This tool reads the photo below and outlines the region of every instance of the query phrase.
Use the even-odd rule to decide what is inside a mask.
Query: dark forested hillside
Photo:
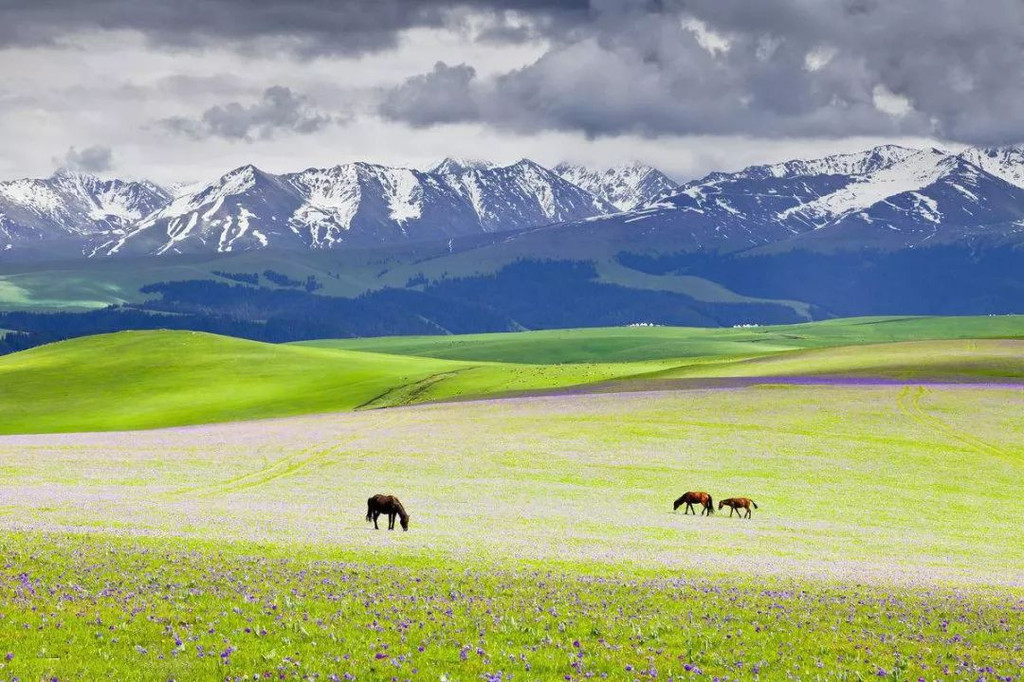
[[[741,294],[808,301],[828,316],[904,314],[933,314],[944,315],[1021,313],[1024,309],[1024,250],[1009,247],[974,250],[960,246],[938,246],[925,249],[910,249],[892,252],[874,251],[823,253],[796,251],[764,255],[689,253],[654,256],[621,253],[617,259],[627,267],[653,274],[695,275],[711,279]]]
[[[383,288],[350,298],[322,295],[320,280],[311,275],[302,280],[269,270],[262,273],[217,272],[217,279],[158,282],[142,286],[143,301],[84,313],[0,312],[0,329],[13,330],[0,338],[0,352],[9,352],[65,338],[128,329],[173,328],[212,332],[272,342],[362,336],[465,333],[515,330],[626,325],[640,323],[691,326],[727,326],[743,324],[776,324],[804,321],[793,306],[774,301],[802,301],[813,319],[864,315],[961,314],[1004,314],[1024,311],[1024,250],[1007,247],[974,250],[961,246],[941,246],[924,249],[822,253],[800,251],[760,254],[677,253],[666,255],[617,254],[618,263],[641,276],[694,276],[723,286],[735,293],[730,301],[711,302],[673,291],[639,288],[601,281],[595,262],[563,260],[517,260],[489,274],[438,278],[410,277],[404,288]],[[743,297],[768,299],[764,302],[743,302]]]
[[[283,342],[318,338],[410,334],[438,334],[617,325],[641,322],[698,326],[720,326],[753,322],[780,323],[801,321],[791,308],[770,304],[721,304],[702,302],[678,293],[640,290],[595,282],[596,271],[590,262],[522,261],[508,265],[494,275],[446,279],[416,289],[383,289],[352,298],[322,296],[306,289],[316,288],[304,282],[302,288],[273,289],[209,280],[152,283],[141,290],[151,296],[146,302],[81,313],[0,312],[0,328],[19,331],[0,340],[0,350],[8,352],[70,337],[128,329],[171,328],[213,332],[272,342]]]

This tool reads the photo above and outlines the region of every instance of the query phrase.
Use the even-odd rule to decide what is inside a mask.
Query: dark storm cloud
[[[259,101],[246,105],[236,102],[210,107],[197,118],[173,117],[162,120],[161,125],[170,131],[196,139],[216,137],[232,140],[270,139],[280,132],[307,134],[320,130],[334,121],[333,117],[317,112],[305,96],[295,94],[288,87],[274,86],[267,89]]]
[[[759,136],[923,135],[970,143],[1004,144],[1024,140],[1024,48],[1024,4],[1019,0],[905,0],[901,2],[776,0],[752,3],[745,0],[592,0],[590,23],[556,44],[533,65],[487,80],[476,78],[463,64],[459,80],[435,71],[412,79],[387,94],[380,114],[418,126],[465,120],[475,112],[475,120],[516,131],[555,130],[580,131],[592,137],[622,134],[735,134]],[[431,85],[443,96],[431,97]]]
[[[536,26],[543,28],[579,20],[587,14],[586,0],[401,0],[162,0],[147,3],[136,0],[0,0],[0,45],[31,45],[53,42],[80,31],[99,29],[123,29],[140,31],[157,44],[184,46],[230,43],[242,48],[253,47],[248,41],[268,39],[280,41],[278,45],[302,54],[359,54],[394,47],[401,32],[410,28],[449,26],[458,22],[463,12],[470,11],[494,16],[498,25],[495,34],[504,39],[526,39],[534,35],[529,31],[500,31],[509,12],[536,19]]]
[[[404,121],[416,127],[421,127],[444,123],[455,123],[476,119],[479,114],[472,90],[473,82],[476,76],[475,69],[464,64],[453,66],[438,61],[430,73],[413,77],[390,92],[380,106],[381,113],[390,118]]]
[[[766,137],[928,136],[968,143],[1000,144],[1024,141],[1024,0],[475,0],[158,0],[0,0],[0,46],[71,42],[79,31],[127,29],[141,32],[155,45],[218,47],[269,54],[356,55],[394,48],[406,30],[418,27],[443,27],[480,42],[514,43],[546,38],[550,49],[535,63],[494,76],[493,64],[441,64],[383,93],[377,104],[381,117],[419,127],[469,121],[524,133],[551,130],[580,132],[588,136],[721,134]],[[323,125],[316,116],[296,122],[262,122],[260,112],[273,106],[235,103],[212,108],[196,119],[174,119],[165,125],[191,135],[249,138],[283,128],[295,130]],[[424,65],[435,63],[436,56],[423,54]]]
[[[113,151],[107,146],[90,146],[79,151],[74,147],[70,147],[62,159],[56,159],[58,165],[74,170],[92,173],[98,173],[110,170],[113,166]]]

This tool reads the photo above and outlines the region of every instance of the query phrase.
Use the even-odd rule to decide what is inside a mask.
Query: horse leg
[[[751,509],[748,507],[746,511],[746,518],[751,518],[751,513],[752,515]]]
[[[393,512],[389,513],[389,530],[394,530],[396,516],[396,512]]]
[[[377,520],[379,516],[379,512],[375,510],[372,514],[375,530],[379,530],[379,528]]]

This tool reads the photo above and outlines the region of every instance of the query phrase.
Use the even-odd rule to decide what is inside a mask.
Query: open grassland
[[[910,680],[1019,680],[1024,609],[1014,595],[935,589],[895,590],[883,587],[774,580],[585,574],[541,567],[431,565],[414,562],[379,565],[256,548],[189,546],[57,536],[19,536],[2,541],[7,568],[0,576],[0,679],[234,680],[273,679],[372,680],[690,680],[869,679]]]
[[[462,360],[501,362],[544,363],[613,362],[702,357],[752,356],[804,349],[930,340],[983,339],[1024,339],[1024,315],[1010,316],[938,317],[891,317],[847,318],[806,324],[733,328],[634,327],[580,329],[449,336],[363,338],[300,342],[295,345]]]
[[[76,339],[0,357],[0,433],[34,433],[139,429],[386,407],[456,399],[477,399],[526,392],[645,390],[687,387],[711,379],[741,378],[780,381],[882,378],[892,380],[1024,383],[1024,339],[1018,339],[1024,317],[999,318],[926,318],[850,320],[773,328],[711,330],[667,328],[628,328],[410,339],[384,339],[277,345],[191,332],[169,331],[127,332]],[[992,337],[949,340],[967,334]],[[905,341],[935,336],[947,340]]]
[[[1018,386],[910,385],[771,385],[667,392],[540,397],[443,404],[141,432],[5,436],[0,439],[0,679],[254,679],[468,679],[713,679],[1020,679],[1024,664],[1024,553],[1019,483],[1024,462],[1024,394]],[[671,501],[686,489],[752,497],[759,505],[751,520],[672,513]],[[366,497],[375,492],[398,493],[412,514],[410,533],[375,531],[364,521]]]
[[[909,386],[778,386],[480,401],[155,431],[3,437],[0,442],[4,528],[116,531],[223,539],[305,543],[469,557],[635,562],[639,565],[859,578],[946,579],[1019,583],[1022,579],[1024,510],[1019,503],[1024,437],[1024,393],[1019,387]],[[671,512],[670,501],[686,489],[705,489],[717,498],[745,494],[761,505],[750,522],[724,516],[685,519]],[[411,509],[413,533],[369,533],[363,520],[368,495],[376,492],[397,492]]]

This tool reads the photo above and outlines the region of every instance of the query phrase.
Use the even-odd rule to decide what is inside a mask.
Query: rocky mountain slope
[[[603,169],[597,169],[575,164],[561,163],[553,169],[565,179],[599,197],[620,211],[630,211],[638,209],[655,201],[678,187],[677,183],[656,168],[639,163]]]
[[[527,159],[505,166],[450,158],[425,171],[359,162],[276,175],[247,164],[209,183],[171,193],[150,183],[104,180],[64,170],[47,179],[0,182],[0,252],[9,260],[26,247],[45,250],[59,244],[89,256],[186,253],[215,254],[267,248],[328,249],[456,239],[494,233],[523,233],[515,240],[549,240],[557,232],[557,257],[568,257],[597,240],[630,249],[732,252],[756,248],[905,248],[979,238],[1016,239],[1024,234],[1024,147],[972,148],[960,153],[886,145],[856,153],[754,166],[732,173],[716,172],[677,187],[656,169],[640,165],[600,171],[562,164],[553,171]]]

